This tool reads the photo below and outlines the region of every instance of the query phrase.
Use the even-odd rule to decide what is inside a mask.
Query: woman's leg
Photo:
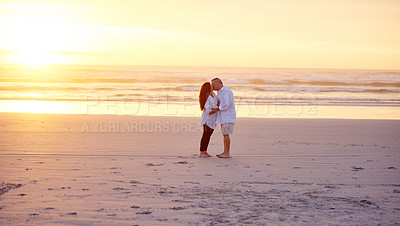
[[[203,125],[203,134],[201,139],[200,146],[201,155],[208,155],[207,150],[209,144],[210,138],[214,130],[207,126],[208,125]]]
[[[206,125],[203,125],[206,127],[207,131],[207,136],[205,140],[205,150],[207,151],[211,136],[213,133],[214,129],[212,129]]]

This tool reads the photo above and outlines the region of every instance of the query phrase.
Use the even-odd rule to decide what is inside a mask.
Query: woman
[[[212,157],[207,153],[207,149],[209,144],[210,138],[214,130],[217,117],[217,114],[209,114],[212,108],[217,108],[218,101],[215,95],[209,82],[205,82],[202,86],[200,91],[199,98],[200,108],[203,112],[202,114],[201,125],[203,125],[203,132],[200,144],[200,153],[199,157]]]

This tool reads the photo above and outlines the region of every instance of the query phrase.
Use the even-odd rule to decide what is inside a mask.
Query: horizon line
[[[0,66],[7,65],[11,65],[22,66],[26,68],[33,68],[37,67],[37,69],[45,69],[46,67],[59,66],[120,66],[125,67],[129,66],[144,67],[186,67],[191,68],[189,67],[212,68],[247,68],[270,69],[286,69],[307,70],[354,70],[377,71],[400,71],[400,69],[391,69],[369,68],[334,68],[314,67],[316,68],[308,67],[278,67],[256,66],[220,66],[190,65],[150,65],[152,64],[146,65],[124,64],[30,64],[8,63],[0,63]]]

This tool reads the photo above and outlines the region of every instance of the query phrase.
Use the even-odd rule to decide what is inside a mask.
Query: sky
[[[101,1],[70,0],[44,1],[40,0],[18,1],[0,0],[0,63],[37,64],[143,65],[257,67],[354,69],[379,69],[396,70],[400,69],[400,0],[201,0],[125,0]]]

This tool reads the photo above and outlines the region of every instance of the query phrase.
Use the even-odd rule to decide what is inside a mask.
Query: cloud
[[[168,30],[152,29],[136,27],[107,26],[106,26],[98,26],[91,28],[93,35],[99,37],[111,37],[111,40],[115,38],[130,41],[154,42],[177,41],[181,43],[185,42],[198,45],[228,45],[253,45],[257,44],[258,40],[254,39],[235,39],[223,37],[218,37],[208,34],[204,32],[197,32],[177,30]]]
[[[58,55],[67,56],[112,56],[113,54],[98,52],[86,52],[68,51],[45,51],[46,53]],[[8,49],[0,49],[0,56],[6,56],[16,54],[23,53],[24,51]]]
[[[111,54],[104,53],[92,52],[83,52],[67,51],[52,51],[52,53],[60,55],[69,56],[78,56],[76,55],[83,56],[110,56]]]
[[[14,11],[24,11],[37,12],[64,13],[98,13],[103,12],[103,11],[95,9],[70,7],[65,5],[55,4],[37,4],[22,2],[8,2],[10,3],[6,3],[0,4],[0,10],[9,11],[7,12]]]
[[[7,55],[14,54],[18,51],[12,50],[4,49],[0,49],[0,55]]]
[[[110,36],[117,37],[125,39],[140,38],[148,38],[150,37],[168,39],[175,39],[191,37],[196,37],[201,36],[201,33],[195,32],[180,31],[172,30],[164,30],[152,29],[136,27],[130,27],[110,26],[96,26],[94,29],[98,32]]]

